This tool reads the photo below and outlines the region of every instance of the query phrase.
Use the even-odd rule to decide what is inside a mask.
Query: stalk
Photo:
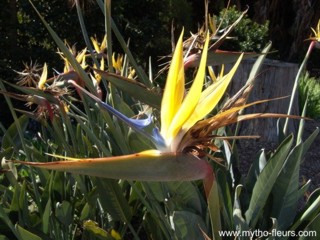
[[[293,103],[294,100],[296,95],[299,79],[301,74],[305,68],[307,61],[316,43],[316,41],[311,41],[307,52],[303,61],[301,64],[295,79],[294,85],[292,91],[292,93],[289,104],[287,115],[290,115],[292,111]],[[283,130],[284,135],[286,136],[287,134],[289,119],[290,118],[286,118],[286,119]]]

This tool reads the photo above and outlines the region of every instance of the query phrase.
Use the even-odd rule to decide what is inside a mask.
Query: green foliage
[[[11,17],[15,20],[10,23],[10,28],[4,28],[4,35],[10,37],[15,32],[15,39],[10,38],[10,42],[2,41],[0,44],[5,44],[1,47],[11,47],[11,49],[7,49],[3,52],[13,65],[6,66],[15,69],[19,69],[23,61],[27,62],[31,61],[30,56],[34,56],[32,58],[33,62],[37,61],[40,62],[49,61],[58,67],[62,65],[58,57],[55,53],[57,48],[52,38],[38,19],[29,2],[30,1],[18,1],[15,8],[10,8],[8,2],[6,10]],[[71,9],[68,1],[60,0],[49,1],[37,0],[33,2],[38,6],[38,9],[51,25],[58,33],[61,38],[73,43],[77,43],[80,38],[81,40],[81,32],[75,30],[79,27],[78,18],[76,12]],[[100,15],[99,11],[93,9],[87,13],[86,20],[94,32],[99,35],[102,34],[99,30],[104,25],[98,22],[90,20]],[[3,18],[4,26],[7,25],[10,18]],[[80,44],[78,47],[82,48],[84,46]]]
[[[184,27],[186,31],[190,31],[193,27],[193,10],[190,2],[185,0],[168,1],[161,1],[149,0],[151,1],[137,0],[134,5],[131,0],[126,0],[122,1],[112,1],[113,11],[113,17],[122,34],[125,39],[131,39],[130,44],[130,48],[139,61],[144,62],[151,56],[154,62],[158,57],[168,53],[168,49],[171,49],[171,33],[172,21],[174,21],[175,28],[179,29],[178,32]]]
[[[100,85],[93,69],[81,66],[50,24],[40,15],[42,22],[70,65],[71,70],[46,83],[44,91],[36,86],[23,87],[8,83],[10,87],[15,88],[21,95],[10,94],[1,80],[0,87],[15,121],[3,135],[0,157],[3,161],[0,180],[0,239],[111,239],[203,239],[206,235],[211,239],[230,239],[221,236],[220,230],[242,233],[246,231],[297,231],[304,230],[319,231],[320,197],[318,188],[308,198],[306,203],[298,206],[308,189],[308,182],[300,187],[299,176],[300,163],[320,130],[316,130],[304,141],[302,140],[303,120],[301,120],[300,131],[295,142],[292,135],[286,137],[274,152],[259,151],[246,177],[236,175],[238,164],[236,149],[232,148],[226,140],[217,140],[218,152],[208,154],[224,160],[224,165],[210,161],[215,173],[215,177],[210,194],[206,196],[201,182],[146,182],[108,179],[46,170],[4,161],[9,159],[33,162],[49,162],[54,160],[49,154],[87,158],[106,157],[124,155],[148,149],[153,145],[146,139],[130,129],[126,124],[100,108],[97,103],[87,96],[76,91],[58,92],[72,87],[67,81],[73,79],[114,108],[129,117],[142,117],[153,110],[154,116],[154,125],[158,124],[157,113],[161,97],[154,83],[152,74],[147,75],[138,65],[117,28],[116,24],[106,26],[111,27],[125,55],[121,71],[117,72],[110,64],[102,65],[111,72],[101,74]],[[13,105],[10,97],[21,98],[25,93],[38,107],[34,112],[23,112],[21,117],[16,116],[18,111]],[[95,69],[101,67],[101,55],[89,51],[88,63],[96,63]],[[261,55],[253,67],[249,80],[253,82],[265,55]],[[36,131],[30,132],[30,123],[36,122]],[[137,74],[136,79],[128,78],[134,68]],[[226,136],[227,129],[219,129],[218,135]],[[112,49],[112,43],[108,41],[106,49]],[[104,59],[111,63],[108,51]],[[244,236],[236,239],[252,239]],[[97,1],[103,8],[103,1]],[[106,13],[103,20],[109,20]]]
[[[268,35],[268,28],[269,22],[267,21],[263,24],[259,24],[253,21],[249,18],[246,15],[239,24],[235,28],[233,32],[234,33],[229,36],[233,38],[225,42],[221,48],[234,51],[246,51],[248,52],[253,51],[260,52],[262,50],[269,40]],[[232,24],[241,14],[241,12],[237,10],[235,6],[231,6],[233,7],[223,9],[219,14],[217,18],[217,25],[221,24],[221,30],[228,26]]]
[[[310,77],[308,72],[307,72],[301,76],[299,80],[299,103],[300,109],[303,109],[304,104],[307,102],[306,113],[307,116],[313,118],[317,119],[320,118],[320,84],[319,80],[314,77]]]

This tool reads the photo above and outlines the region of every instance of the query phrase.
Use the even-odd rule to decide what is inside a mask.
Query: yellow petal
[[[168,136],[169,140],[174,138],[180,130],[184,123],[185,123],[195,110],[198,104],[201,94],[203,86],[205,75],[207,55],[208,50],[209,38],[209,34],[207,34],[206,41],[203,50],[198,71],[193,83],[188,93],[182,103],[180,107],[174,117],[169,128],[168,132]]]
[[[175,49],[172,60],[169,70],[165,87],[161,105],[161,133],[164,138],[167,138],[168,129],[172,120],[173,119],[181,104],[183,98],[184,92],[184,87],[185,81],[184,76],[183,53],[183,31],[182,31]]]
[[[107,35],[105,35],[101,44],[100,49],[102,53],[106,48],[107,46],[106,47],[107,43]]]
[[[221,65],[220,77],[222,78],[224,73],[224,64]]]
[[[112,64],[115,69],[116,64],[115,53],[115,52],[113,52],[112,57]]]
[[[45,63],[43,67],[43,69],[40,79],[38,83],[38,87],[40,90],[44,90],[45,88],[45,84],[47,80],[47,64]]]
[[[209,13],[208,17],[210,29],[211,30],[213,34],[215,34],[217,29],[215,20],[213,16],[211,17]]]
[[[111,236],[116,240],[121,240],[122,239],[120,233],[113,229],[111,231]]]
[[[208,114],[212,111],[212,110],[218,103],[224,94],[240,63],[243,56],[243,54],[240,56],[235,64],[228,74],[223,77],[222,79],[217,82],[214,83],[202,92],[200,99],[197,106],[190,117],[188,118],[186,122],[183,126],[183,129],[187,130],[193,126],[196,122],[202,119]]]
[[[105,61],[103,57],[100,62],[100,70],[104,71],[105,69]]]
[[[96,39],[92,37],[90,38],[91,40],[93,45],[96,52],[99,53],[100,52],[100,48]]]
[[[86,55],[87,48],[84,48],[78,55],[77,53],[76,59],[78,63],[82,63],[85,58],[85,53]]]
[[[210,65],[208,68],[208,72],[212,81],[215,82],[217,81],[217,77],[216,77],[212,67]]]

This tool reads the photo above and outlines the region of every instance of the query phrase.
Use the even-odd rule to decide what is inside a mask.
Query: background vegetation
[[[130,44],[133,53],[139,62],[143,63],[148,61],[149,55],[155,63],[158,58],[171,52],[171,30],[172,22],[177,29],[184,26],[187,32],[196,32],[199,26],[204,20],[204,1],[192,0],[167,0],[159,2],[152,0],[145,1],[139,0],[132,4],[130,0],[112,1],[113,17],[125,39],[131,39]],[[280,0],[267,1],[263,0],[255,1],[250,0],[242,1],[232,0],[229,5],[234,5],[237,10],[249,8],[247,21],[251,20],[264,26],[258,32],[266,33],[267,37],[273,42],[273,48],[278,52],[270,56],[286,61],[300,62],[307,47],[304,41],[310,34],[310,26],[315,26],[320,16],[320,0],[308,1],[308,5],[302,1]],[[50,61],[57,68],[61,67],[54,43],[42,24],[38,20],[28,1],[3,0],[1,4],[0,21],[0,29],[1,35],[0,46],[2,54],[0,61],[0,72],[1,78],[12,81],[17,77],[13,70],[21,71],[24,67],[23,63]],[[35,0],[39,10],[57,32],[61,38],[66,40],[78,49],[82,49],[83,45],[77,14],[70,1],[62,0],[45,1],[41,0]],[[85,10],[85,21],[90,35],[103,36],[103,23],[97,20],[101,14],[97,5],[89,1],[83,1]],[[242,23],[242,27],[236,31],[246,33],[241,36],[251,36],[242,42],[249,50],[258,50],[250,48],[250,42],[255,38],[259,38],[256,31],[244,29],[246,23]],[[228,4],[228,0],[217,0],[209,2],[209,12],[218,15]],[[318,54],[313,54],[308,63],[308,69],[313,77],[318,77],[320,70],[317,64],[320,60]],[[6,117],[8,112],[5,108],[0,114],[1,119]],[[120,51],[119,45],[115,44],[115,49]],[[232,45],[230,49],[235,49],[236,45]],[[242,51],[244,46],[238,46]],[[266,39],[261,41],[262,46]],[[4,98],[0,97],[0,103]],[[12,120],[8,117],[8,123]],[[152,65],[156,67],[157,63]]]

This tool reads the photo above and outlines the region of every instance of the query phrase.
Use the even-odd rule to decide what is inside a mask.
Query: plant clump
[[[230,36],[230,39],[223,44],[223,48],[227,50],[235,51],[260,52],[269,41],[268,35],[268,31],[269,23],[267,20],[264,24],[260,24],[251,20],[246,14],[242,20],[235,28],[233,32]],[[224,29],[238,19],[242,12],[238,11],[235,6],[231,6],[233,7],[226,8],[222,10],[217,18],[217,24],[220,24],[220,28]]]

